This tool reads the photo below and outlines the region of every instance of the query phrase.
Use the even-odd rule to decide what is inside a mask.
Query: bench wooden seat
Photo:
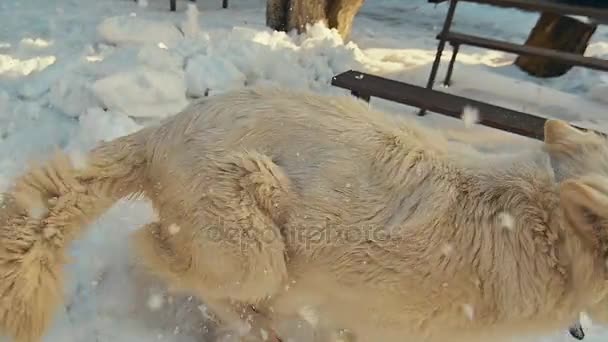
[[[502,41],[474,36],[452,31],[445,33],[440,33],[437,38],[447,41],[454,45],[459,45],[464,44],[477,47],[495,50],[522,55],[531,55],[557,59],[564,62],[574,65],[582,66],[591,69],[603,71],[608,71],[608,60],[583,56],[576,54],[524,45],[515,44]]]
[[[459,119],[466,106],[474,107],[480,112],[479,123],[486,126],[496,128],[516,134],[536,139],[543,139],[544,135],[543,127],[546,119],[529,114],[471,99],[389,79],[353,70],[350,70],[332,77],[331,85],[350,90],[352,94],[367,101],[372,97],[376,97],[399,103],[416,107]]]
[[[584,16],[599,21],[608,21],[608,10],[601,8],[589,6],[558,3],[554,1],[540,0],[460,0],[460,1],[504,7],[518,8],[522,10],[541,12],[549,12],[558,13],[563,15]]]
[[[600,8],[589,6],[558,3],[553,1],[541,0],[461,0],[459,1],[481,4],[515,8],[526,11],[545,12],[551,12],[558,13],[565,15],[583,16],[600,21],[608,21],[608,14],[604,7]],[[446,2],[451,0],[426,0],[430,3],[434,3],[436,4]]]
[[[460,45],[467,45],[524,55],[533,55],[552,58],[572,64],[597,70],[608,71],[608,61],[549,49],[516,44],[450,31],[457,2],[471,2],[502,7],[512,7],[532,11],[545,11],[568,15],[580,15],[608,22],[608,10],[585,6],[577,6],[554,3],[544,0],[427,0],[432,3],[450,2],[441,33],[437,37],[439,43],[426,88],[352,70],[347,71],[333,77],[331,84],[335,86],[350,90],[352,94],[367,101],[372,97],[376,97],[395,102],[420,108],[418,115],[424,115],[427,110],[460,119],[465,107],[470,106],[480,111],[479,124],[540,140],[544,139],[544,128],[545,118],[471,99],[434,90],[433,86],[440,62],[445,43],[449,42],[454,49],[446,75],[444,84],[449,85],[457,53]]]

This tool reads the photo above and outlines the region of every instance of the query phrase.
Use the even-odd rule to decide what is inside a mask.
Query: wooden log
[[[597,24],[583,22],[574,18],[553,13],[545,12],[541,15],[524,45],[546,48],[583,55],[589,43],[590,39],[597,29]],[[535,77],[548,78],[561,76],[568,72],[573,66],[567,63],[561,62],[555,59],[551,58],[535,56],[520,56],[515,60],[515,65],[525,72]]]

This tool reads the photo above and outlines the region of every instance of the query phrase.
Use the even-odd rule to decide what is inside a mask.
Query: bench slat
[[[542,0],[460,0],[458,1],[507,7],[512,7],[532,11],[541,11],[558,13],[564,15],[575,15],[584,16],[602,21],[608,20],[608,10],[589,6],[563,4]]]
[[[521,45],[473,36],[453,31],[446,33],[440,33],[437,38],[446,40],[455,44],[464,44],[477,47],[507,52],[522,55],[531,55],[558,59],[564,62],[597,70],[608,71],[608,61],[592,57],[587,57],[575,54],[531,46]]]
[[[428,110],[459,119],[465,107],[470,106],[479,110],[480,116],[480,124],[528,137],[542,140],[544,136],[544,124],[547,119],[529,114],[482,102],[455,95],[445,93],[430,89],[352,70],[336,75],[332,80],[332,85],[353,91],[365,96],[372,96]]]

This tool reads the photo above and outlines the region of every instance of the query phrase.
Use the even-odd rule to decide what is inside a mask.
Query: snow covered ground
[[[441,25],[447,7],[427,4],[426,0],[369,0],[357,18],[351,42],[344,44],[337,35],[318,25],[302,36],[273,32],[264,27],[264,0],[230,0],[230,9],[222,10],[220,0],[198,0],[197,11],[178,0],[178,12],[168,12],[168,0],[141,1],[139,5],[130,0],[1,0],[0,6],[0,191],[32,159],[43,158],[57,146],[80,154],[98,141],[124,135],[160,118],[176,113],[193,98],[215,94],[237,87],[259,83],[273,83],[294,88],[306,88],[325,93],[345,93],[327,83],[334,74],[353,68],[424,85],[435,53],[435,36]],[[167,296],[162,286],[139,276],[129,266],[126,239],[129,232],[150,219],[151,211],[148,202],[120,203],[97,222],[89,235],[74,246],[66,307],[44,341],[202,341],[206,335],[205,308],[193,298]],[[608,97],[608,78],[596,72],[575,68],[565,76],[547,81],[530,78],[509,64],[514,57],[506,54],[463,47],[454,74],[454,86],[445,90],[545,116],[562,118],[581,125],[608,130],[605,108]],[[537,16],[517,11],[462,4],[456,19],[457,29],[518,41],[524,41]],[[606,57],[608,53],[608,31],[600,28],[586,54]],[[401,115],[411,115],[415,109],[374,99],[371,104]],[[464,128],[463,122],[429,114],[421,120],[430,124]],[[587,341],[607,340],[608,332],[595,326],[587,327]],[[565,329],[542,341],[572,341]],[[532,143],[527,140],[516,138],[517,142]]]

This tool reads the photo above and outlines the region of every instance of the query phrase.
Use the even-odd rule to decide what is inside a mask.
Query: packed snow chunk
[[[74,158],[78,158],[78,154],[83,150],[87,150],[94,146],[101,141],[108,141],[134,132],[142,128],[129,117],[125,114],[119,112],[105,111],[100,108],[89,108],[84,114],[79,117],[79,126],[77,135],[70,143],[66,149],[70,154],[74,154]],[[86,159],[82,162],[86,163]],[[80,163],[80,161],[75,162]]]
[[[90,86],[90,81],[84,77],[77,74],[71,74],[58,80],[59,81],[51,86],[50,91],[48,95],[50,104],[65,114],[71,117],[77,117],[83,114],[87,108],[97,107],[99,104]]]
[[[146,66],[148,66],[159,71],[170,71],[180,73],[182,72],[183,58],[182,56],[170,50],[164,45],[157,44],[156,46],[151,45],[147,45],[138,50],[137,61]]]
[[[119,72],[96,81],[92,87],[97,98],[106,108],[125,113],[133,117],[150,118],[154,117],[161,118],[175,114],[185,107],[188,103],[185,96],[186,92],[183,72],[165,72],[154,70],[145,66],[140,66],[131,71]]]
[[[0,54],[0,75],[17,76],[26,76],[35,72],[39,72],[54,64],[56,61],[56,56],[48,56],[36,57],[28,59],[23,59],[15,58],[9,55],[4,54]]]
[[[106,42],[118,45],[133,44],[156,44],[161,41],[168,46],[173,45],[183,39],[182,33],[170,22],[155,21],[129,16],[108,17],[100,23],[97,28],[97,32],[101,39]]]
[[[463,110],[461,117],[465,125],[465,127],[470,128],[474,126],[475,124],[479,122],[479,111],[477,108],[470,106],[467,105]]]
[[[246,76],[232,63],[224,57],[212,55],[211,56],[203,55],[198,55],[188,61],[186,68],[186,74],[187,94],[191,96],[200,97],[209,95],[212,93],[218,93],[243,86],[246,80]]]

